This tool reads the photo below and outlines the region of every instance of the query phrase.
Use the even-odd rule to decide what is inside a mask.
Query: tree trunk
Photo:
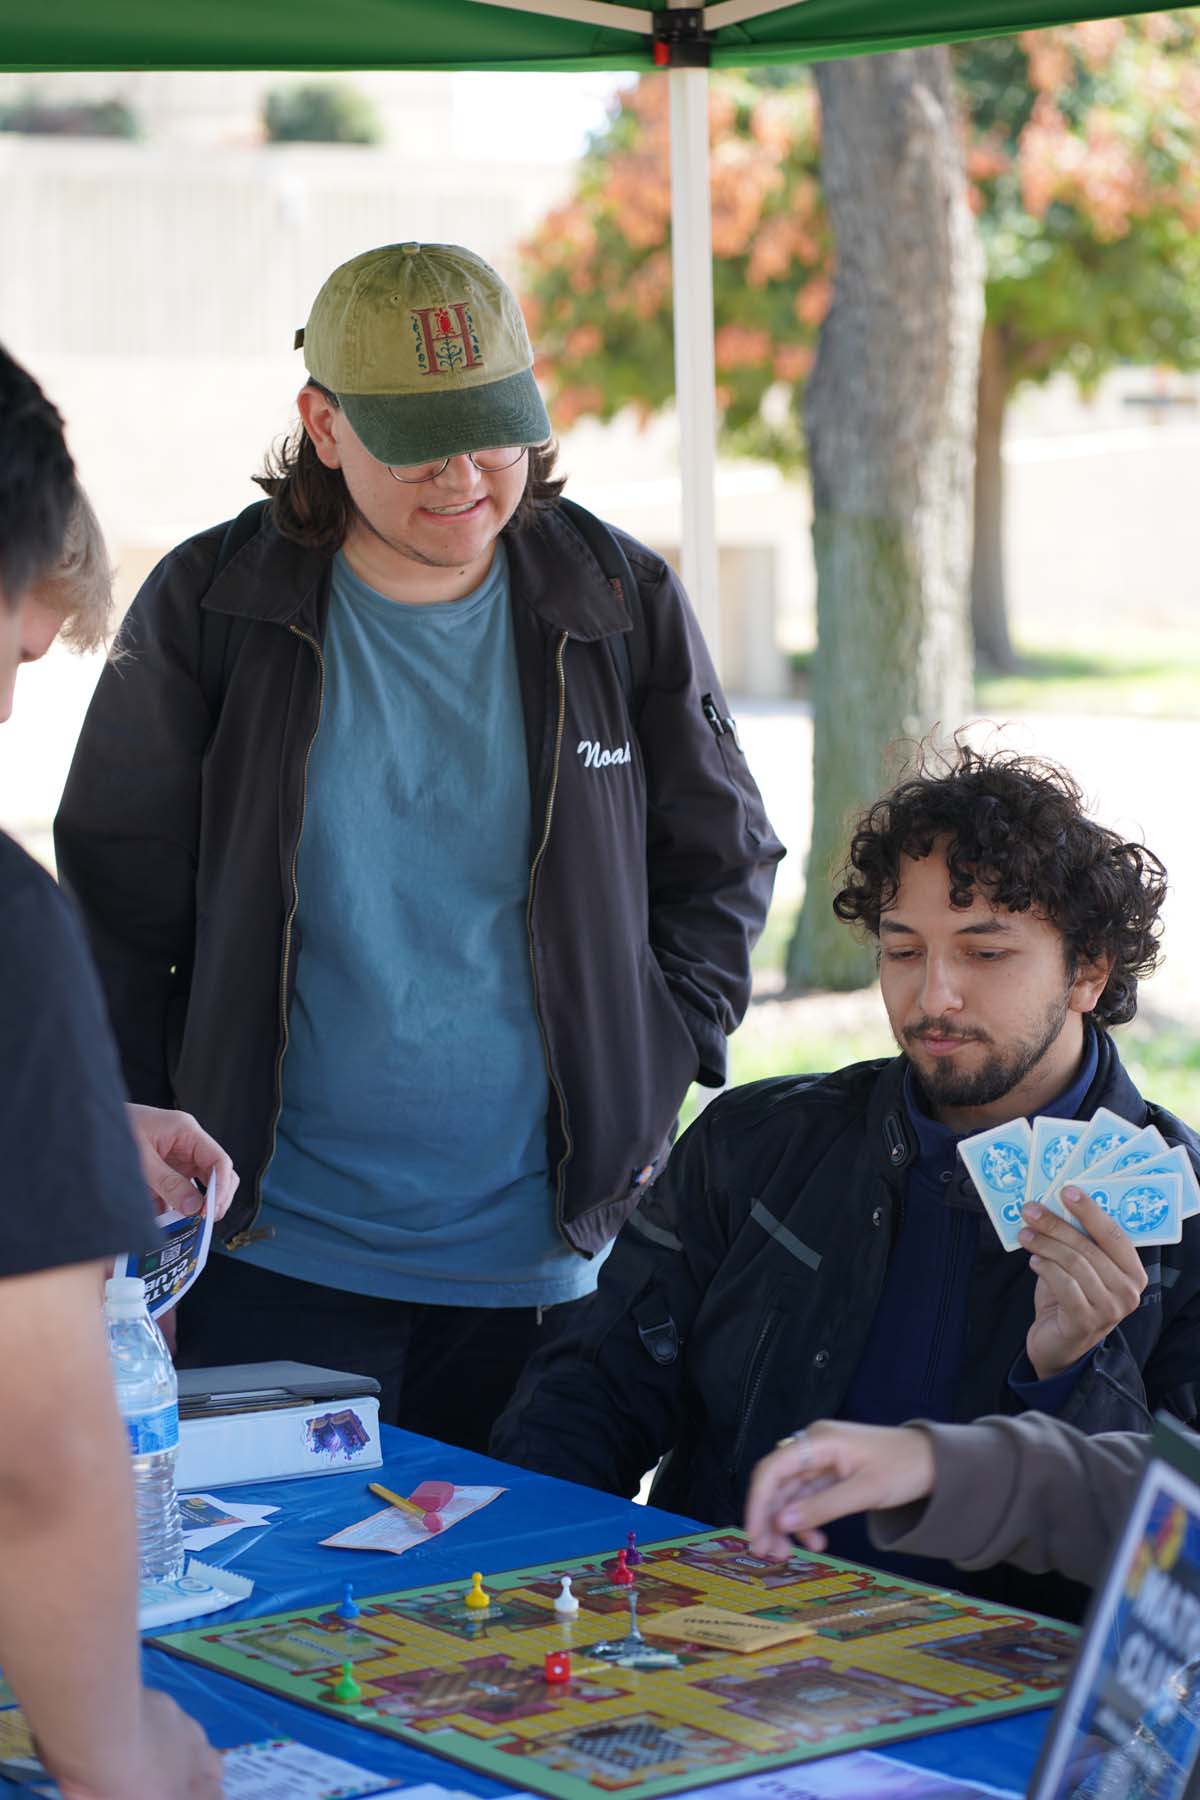
[[[877,797],[896,770],[884,768],[890,746],[939,730],[948,735],[967,718],[970,698],[968,606],[972,467],[979,346],[983,320],[982,255],[968,199],[947,51],[937,47],[819,65],[825,196],[839,251],[834,293],[804,400],[814,505],[818,643],[814,666],[814,818],[804,904],[788,957],[789,985],[846,989],[866,985],[874,975],[873,957],[831,913],[831,872],[846,856],[849,817]]]
[[[1007,381],[1001,335],[995,326],[987,326],[983,332],[979,375],[974,498],[974,540],[971,592],[971,611],[976,661],[998,671],[1011,671],[1019,667],[1008,626],[1004,546],[1004,478],[1002,445],[1007,395]]]

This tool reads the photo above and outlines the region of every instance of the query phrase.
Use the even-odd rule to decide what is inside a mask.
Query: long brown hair
[[[312,550],[336,550],[344,542],[357,511],[340,469],[327,467],[319,458],[302,422],[291,434],[268,450],[262,470],[252,478],[271,499],[271,519],[282,535]],[[558,499],[566,480],[554,474],[558,446],[553,439],[530,448],[525,488],[516,509],[504,528],[505,535],[519,531],[533,522],[538,512]],[[336,396],[312,380],[308,383],[336,407]]]

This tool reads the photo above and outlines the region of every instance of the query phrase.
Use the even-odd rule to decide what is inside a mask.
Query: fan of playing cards
[[[1005,1250],[1021,1249],[1022,1206],[1036,1200],[1063,1219],[1071,1218],[1060,1197],[1066,1185],[1080,1186],[1140,1246],[1178,1243],[1184,1219],[1200,1212],[1200,1185],[1184,1148],[1169,1146],[1154,1126],[1138,1127],[1103,1107],[1088,1121],[1039,1116],[1031,1123],[1024,1117],[962,1140],[958,1150]]]

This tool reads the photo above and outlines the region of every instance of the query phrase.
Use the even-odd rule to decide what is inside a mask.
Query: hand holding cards
[[[1031,1123],[1023,1117],[962,1140],[958,1150],[1005,1250],[1027,1249],[1036,1279],[1033,1322],[1026,1337],[1026,1354],[1039,1381],[1072,1369],[1139,1306],[1148,1276],[1136,1251],[1149,1246],[1180,1242],[1183,1218],[1200,1210],[1200,1185],[1183,1149],[1169,1147],[1155,1127],[1138,1127],[1102,1107],[1089,1122],[1040,1116]]]
[[[1169,1146],[1153,1126],[1140,1128],[1102,1107],[1089,1122],[1040,1117],[1030,1123],[1022,1118],[962,1140],[958,1150],[1005,1250],[1021,1248],[1022,1207],[1036,1200],[1061,1219],[1072,1218],[1061,1197],[1064,1187],[1075,1185],[1090,1196],[1136,1245],[1144,1247],[1179,1242],[1183,1219],[1200,1212],[1200,1185],[1184,1149]]]

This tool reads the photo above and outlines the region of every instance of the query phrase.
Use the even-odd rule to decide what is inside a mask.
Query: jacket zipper
[[[780,1324],[781,1313],[775,1309],[763,1323],[754,1345],[744,1390],[745,1396],[741,1412],[741,1418],[730,1461],[731,1475],[736,1476],[758,1393],[761,1387],[769,1349]]]
[[[568,633],[564,630],[560,635],[555,656],[555,665],[558,689],[558,713],[550,784],[541,838],[531,864],[526,920],[536,1017],[549,1081],[558,1103],[565,1149],[555,1169],[555,1226],[559,1234],[576,1254],[582,1255],[566,1236],[563,1215],[563,1188],[565,1168],[573,1150],[564,1095],[555,1076],[542,1018],[533,935],[533,910],[537,876],[548,843],[558,783],[562,743],[565,726],[565,678],[564,659]]]
[[[928,1354],[926,1368],[922,1386],[922,1404],[928,1404],[932,1397],[932,1390],[942,1352],[950,1307],[950,1297],[957,1285],[957,1270],[960,1257],[964,1220],[963,1213],[954,1212],[950,1220],[950,1242],[938,1302],[938,1308]]]
[[[323,707],[325,672],[323,653],[318,640],[294,625],[288,629],[311,647],[317,659],[319,682],[316,721],[304,753],[300,818],[291,864],[291,897],[283,934],[280,975],[280,1035],[274,1071],[274,1107],[269,1148],[255,1181],[253,1211],[245,1226],[226,1242],[224,1249],[234,1251],[271,1234],[267,1231],[254,1229],[262,1206],[261,1184],[276,1152],[278,1127],[282,1109],[282,1070],[289,1039],[288,1016],[288,981],[294,920],[298,909],[298,857],[307,808],[309,760],[320,726]]]

